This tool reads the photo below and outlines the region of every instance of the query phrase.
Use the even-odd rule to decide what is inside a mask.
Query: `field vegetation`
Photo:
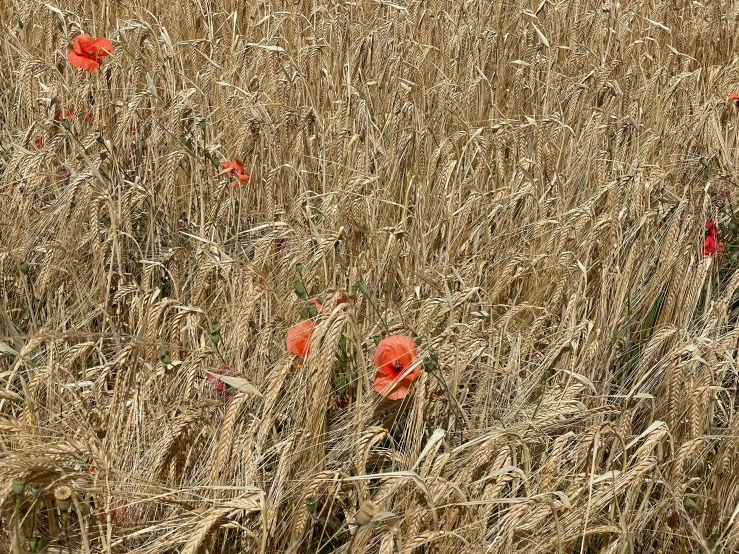
[[[14,553],[434,553],[727,554],[739,551],[738,227],[739,95],[739,4],[719,1],[321,0],[5,0],[0,5],[0,551]],[[403,370],[402,387],[390,377]]]

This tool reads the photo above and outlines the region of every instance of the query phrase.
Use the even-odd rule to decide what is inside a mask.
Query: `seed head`
[[[379,509],[375,503],[370,500],[365,500],[360,506],[359,510],[355,516],[355,522],[362,526],[369,524],[377,513],[379,512]]]
[[[56,506],[60,511],[65,512],[69,510],[71,506],[72,502],[72,496],[74,492],[71,486],[66,485],[62,485],[54,488],[54,495]]]

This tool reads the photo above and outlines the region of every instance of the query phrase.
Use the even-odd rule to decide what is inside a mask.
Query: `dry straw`
[[[739,11],[731,2],[670,2],[330,1],[12,2],[0,6],[0,276],[0,498],[4,499],[0,550],[18,554],[41,544],[52,552],[369,552],[532,552],[732,552],[739,546],[739,491],[735,289],[739,280],[699,253],[705,221],[718,216],[712,199],[718,191],[736,191],[739,109],[725,98],[739,86],[735,41]],[[337,304],[336,290],[348,295],[361,280],[392,333],[417,336],[426,370],[403,401],[385,402],[372,390],[372,354],[384,326],[366,295]],[[306,289],[326,302],[302,365],[285,352],[285,333],[309,306],[293,292],[299,263]],[[116,49],[93,74],[69,66],[66,53],[79,32],[109,37]],[[258,391],[213,386],[206,377],[223,365]],[[241,159],[250,180],[233,189],[218,162]],[[38,493],[13,496],[14,478]],[[356,526],[354,517],[369,505],[373,514]]]

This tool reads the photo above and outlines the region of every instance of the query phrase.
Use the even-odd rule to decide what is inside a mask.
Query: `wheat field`
[[[3,278],[0,302],[0,551],[12,553],[433,553],[726,554],[739,551],[739,329],[739,221],[732,207],[739,160],[739,107],[727,97],[739,89],[739,6],[731,1],[415,0],[212,0],[7,0],[0,4],[0,270]],[[403,400],[386,400],[372,388],[377,341],[395,333],[414,337],[423,369]],[[66,54],[79,33],[110,39],[115,51],[91,74],[71,66]],[[316,323],[304,361],[286,350],[287,330],[309,317]],[[709,219],[719,227],[721,252],[702,249]],[[220,163],[240,158],[249,181],[236,183]]]

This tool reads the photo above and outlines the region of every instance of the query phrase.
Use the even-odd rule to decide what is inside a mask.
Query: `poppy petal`
[[[386,393],[392,389],[393,377],[377,374],[373,382],[373,386],[374,390],[381,394]]]
[[[394,378],[387,376],[381,376],[377,375],[373,383],[373,389],[379,394],[387,398],[395,400],[394,397],[399,388],[406,388],[402,382],[394,382]]]
[[[112,43],[108,39],[104,37],[100,37],[93,41],[93,46],[96,50],[97,56],[106,56],[115,52]]]
[[[314,320],[308,319],[291,327],[288,331],[286,339],[286,347],[289,352],[294,355],[303,358],[307,356],[310,350],[310,340],[316,326]]]
[[[89,72],[94,72],[98,70],[100,66],[100,63],[92,59],[77,54],[74,50],[70,50],[67,55],[68,61],[74,66],[82,69]]]
[[[81,56],[85,56],[90,48],[94,43],[94,39],[90,35],[83,34],[76,36],[73,40],[73,48],[76,53]]]
[[[410,383],[406,381],[400,381],[393,386],[393,379],[380,376],[377,376],[373,383],[373,389],[379,394],[391,400],[398,400],[404,398],[409,392]]]
[[[374,360],[375,365],[378,369],[383,366],[392,366],[395,362],[399,362],[406,368],[413,364],[417,357],[416,347],[415,342],[411,337],[402,335],[392,335],[382,340],[375,351]]]
[[[410,390],[410,385],[401,384],[401,385],[397,387],[394,391],[387,396],[390,400],[399,400],[405,398],[408,394]]]
[[[395,400],[403,398],[407,395],[412,382],[416,380],[421,372],[421,365],[418,361],[415,341],[411,337],[402,335],[394,335],[384,338],[378,345],[375,352],[373,361],[377,369],[373,387],[378,393],[390,399]],[[399,372],[396,363],[401,367]]]
[[[384,338],[378,345],[375,351],[373,359],[374,364],[378,370],[383,369],[394,356],[394,352],[387,343]]]

